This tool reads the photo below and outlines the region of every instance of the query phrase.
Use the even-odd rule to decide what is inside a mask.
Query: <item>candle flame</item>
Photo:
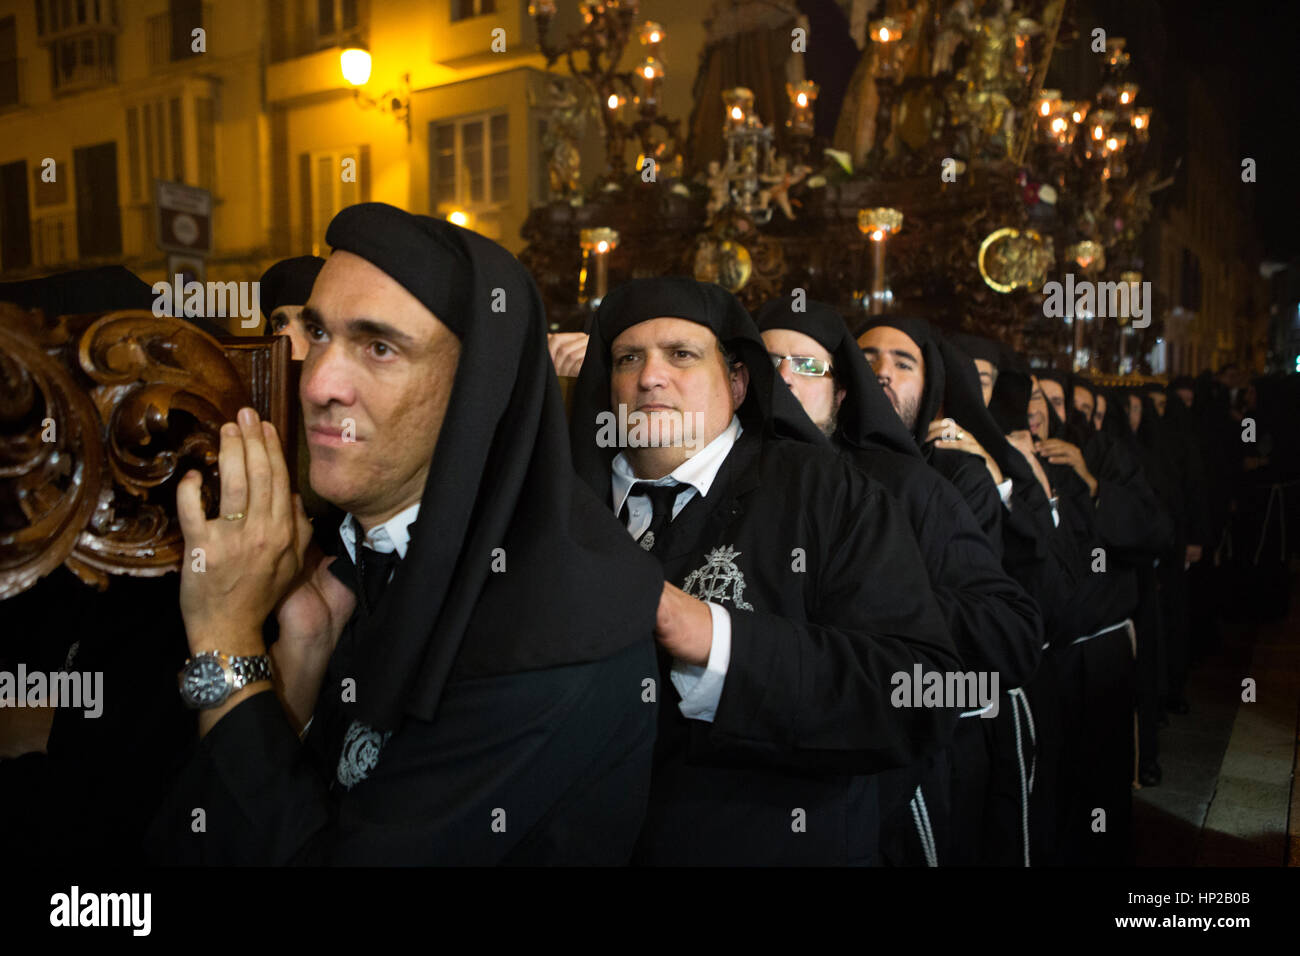
[[[644,68],[643,73],[646,79],[654,79],[654,71],[653,67],[648,66]]]
[[[1103,140],[1105,133],[1103,127],[1100,125],[1096,125],[1093,130],[1093,137],[1097,140]]]
[[[800,92],[797,96],[797,102],[798,106],[803,107],[807,106],[807,97],[806,93]]]
[[[881,42],[889,42],[890,38],[890,31],[886,28],[882,27],[880,30],[878,35]]]
[[[1046,100],[1042,100],[1039,107],[1040,115],[1047,118],[1051,111],[1051,106],[1050,102]]]
[[[870,237],[872,241],[882,241],[885,237],[884,231],[880,229],[876,229],[871,233]]]
[[[737,120],[743,119],[743,112],[741,108],[737,106],[733,106],[731,110],[731,115],[732,119]]]
[[[649,43],[658,43],[660,40],[660,35],[658,31],[652,31],[649,37]]]
[[[604,254],[608,249],[608,243],[605,241],[600,241],[596,247],[596,252]]]

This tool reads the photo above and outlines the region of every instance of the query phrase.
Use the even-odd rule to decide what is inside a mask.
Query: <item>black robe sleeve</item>
[[[1034,600],[1004,571],[997,552],[956,490],[941,479],[934,481],[916,535],[927,562],[936,597],[957,650],[968,668],[998,672],[1002,688],[1022,687],[1036,671],[1042,652],[1042,623]]]
[[[1087,464],[1098,484],[1098,491],[1094,501],[1097,534],[1105,546],[1125,554],[1140,553],[1158,554],[1167,547],[1174,534],[1172,520],[1145,476],[1139,460],[1116,442],[1109,442]]]
[[[978,456],[952,449],[940,449],[932,445],[927,446],[927,460],[934,469],[952,484],[971,511],[985,535],[991,541],[1001,542],[1003,515],[1005,508],[986,465]]]
[[[819,526],[810,530],[827,561],[809,580],[812,604],[806,620],[759,611],[731,614],[732,640],[729,666],[714,722],[691,721],[694,733],[705,734],[714,756],[778,769],[871,773],[912,763],[946,744],[958,719],[955,708],[892,706],[892,675],[899,672],[962,670],[962,666],[929,586],[923,561],[901,508],[880,486],[841,461],[838,468],[825,470],[825,505],[811,509]]]
[[[449,683],[434,722],[408,719],[383,745],[373,770],[348,790],[335,780],[335,768],[318,758],[331,749],[300,745],[274,693],[256,694],[230,711],[196,746],[166,809],[153,823],[151,848],[167,862],[233,864],[429,865],[434,864],[620,864],[628,861],[645,811],[655,731],[655,703],[642,700],[642,681],[656,673],[655,653],[649,639],[600,662]],[[205,832],[193,833],[194,809],[204,810]]]

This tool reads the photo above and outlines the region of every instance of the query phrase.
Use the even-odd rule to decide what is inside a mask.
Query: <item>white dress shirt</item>
[[[417,517],[420,505],[418,502],[366,533],[364,544],[372,550],[381,553],[387,553],[395,551],[400,559],[404,559],[409,541],[409,527]],[[356,561],[357,540],[355,518],[349,513],[344,519],[340,527],[340,536],[354,565]]]
[[[670,678],[682,699],[678,708],[685,718],[710,721],[714,719],[730,659],[731,633],[729,612],[720,605],[707,601],[712,620],[712,643],[707,665],[701,666],[675,660],[670,672]],[[706,498],[718,472],[742,431],[739,419],[734,415],[728,427],[707,445],[668,475],[651,483],[661,485],[679,482],[687,486],[679,492],[673,506],[673,519],[697,494]],[[636,539],[648,528],[653,516],[653,508],[648,495],[630,494],[633,484],[638,480],[624,452],[619,452],[612,464],[612,495],[615,513],[621,513],[625,503],[628,509],[627,529]]]

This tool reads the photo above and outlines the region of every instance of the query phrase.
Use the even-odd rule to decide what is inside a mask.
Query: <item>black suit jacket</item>
[[[875,862],[878,842],[878,788],[871,774],[916,762],[948,741],[956,719],[955,709],[894,707],[891,676],[919,664],[925,671],[961,669],[904,514],[883,488],[826,449],[744,433],[727,456],[707,497],[694,496],[655,546],[669,582],[728,609],[732,633],[730,662],[713,722],[682,718],[669,673],[672,661],[662,654],[660,727],[650,805],[636,860],[656,864],[842,864]]]

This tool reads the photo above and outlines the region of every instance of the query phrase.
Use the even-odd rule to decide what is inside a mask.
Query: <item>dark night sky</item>
[[[1256,219],[1266,258],[1287,259],[1300,254],[1300,137],[1300,115],[1297,39],[1300,34],[1300,4],[1293,0],[1228,0],[1224,2],[1161,0],[1165,9],[1172,12],[1174,53],[1190,70],[1222,69],[1232,83],[1240,116],[1240,154],[1257,159]]]

